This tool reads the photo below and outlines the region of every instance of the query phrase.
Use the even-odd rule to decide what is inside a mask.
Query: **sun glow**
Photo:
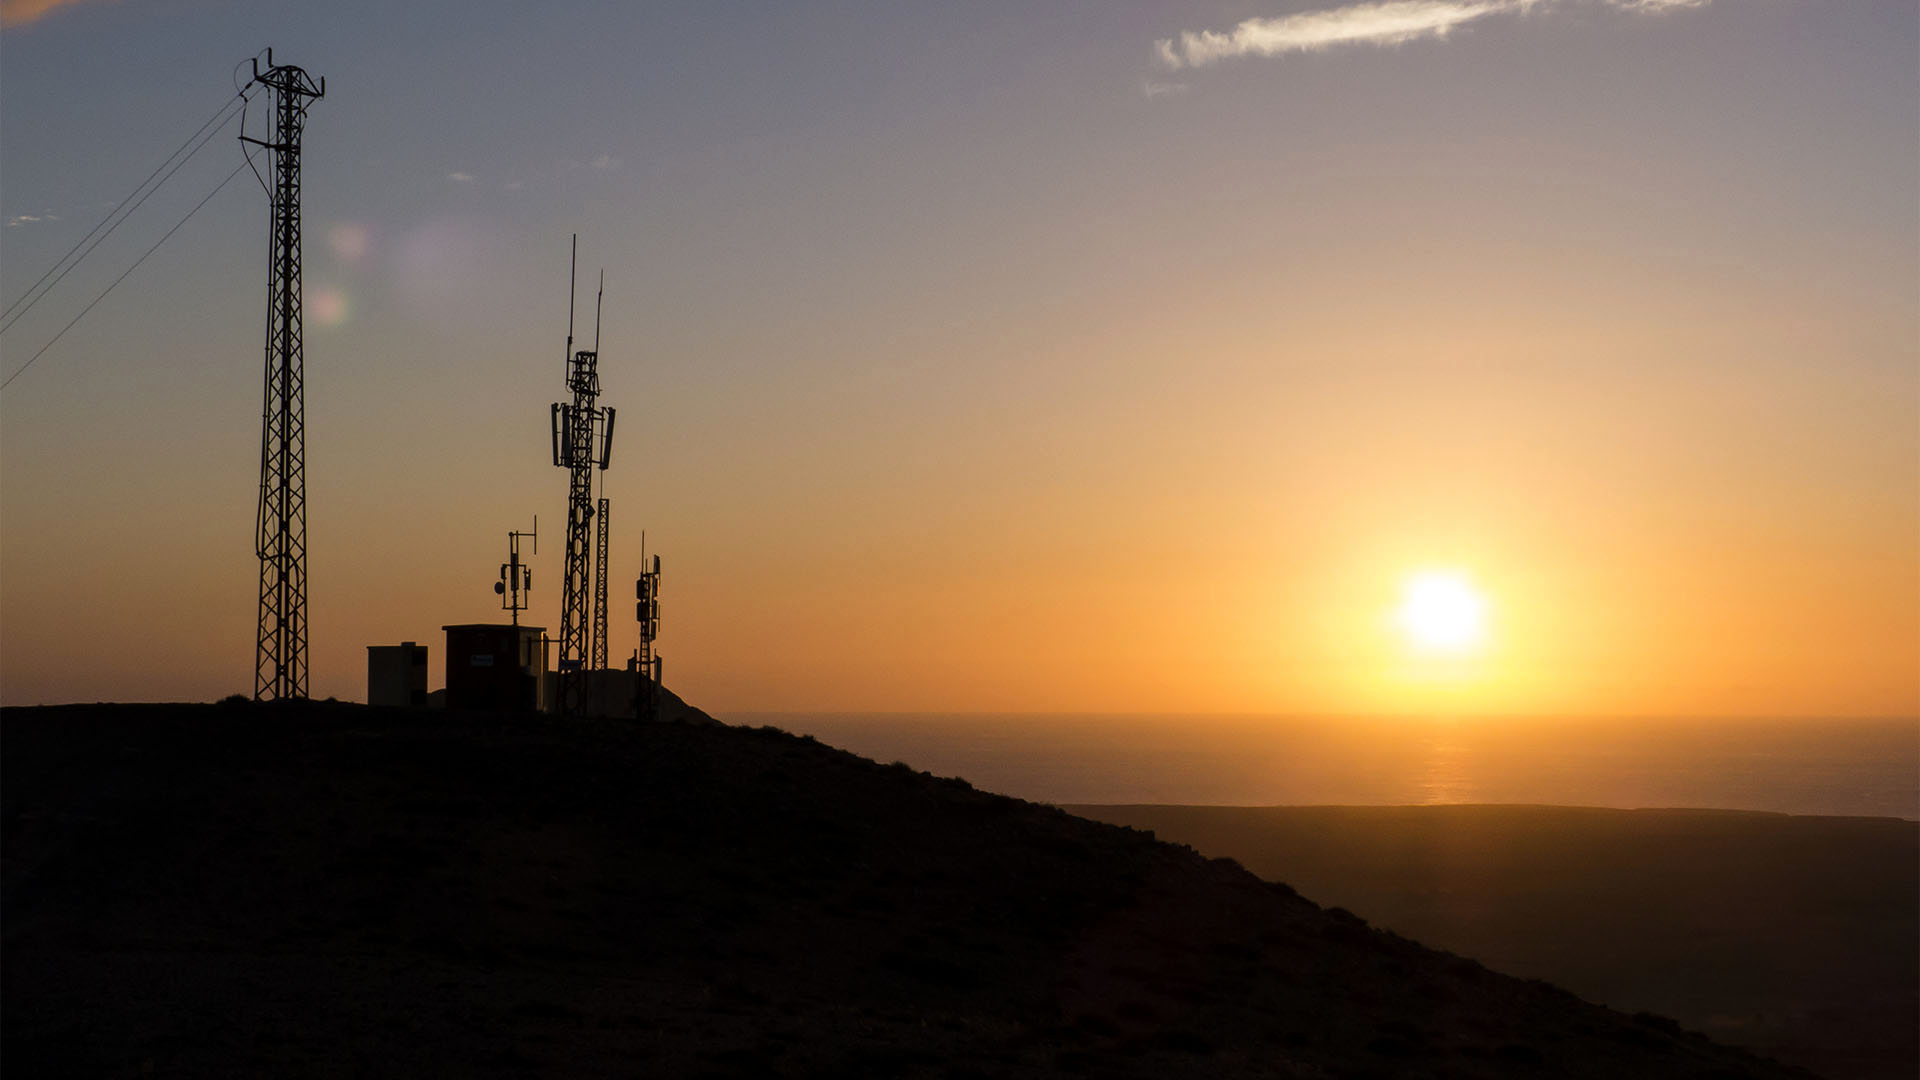
[[[1481,592],[1461,573],[1449,571],[1429,571],[1415,574],[1406,581],[1397,620],[1409,644],[1417,651],[1430,654],[1459,655],[1474,652],[1483,644],[1486,634],[1486,601]]]

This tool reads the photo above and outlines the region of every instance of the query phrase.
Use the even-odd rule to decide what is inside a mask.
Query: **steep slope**
[[[78,706],[0,712],[0,813],[4,818],[4,1064],[11,1075],[385,1074],[1460,1077],[1770,1077],[1804,1075],[1714,1045],[1653,1016],[1627,1017],[1369,928],[1241,870],[1133,832],[860,758],[775,731],[687,725],[581,724],[332,706]]]
[[[1379,924],[1428,944],[1468,954],[1505,973],[1542,978],[1619,1009],[1660,1012],[1723,1041],[1804,1065],[1836,1080],[1911,1080],[1920,1061],[1920,823],[1889,818],[1810,817],[1712,810],[1632,810],[1506,805],[1496,806],[1318,807],[1091,806],[1066,808],[1096,820],[1145,829],[1213,856],[1231,856],[1262,877],[1285,880],[1311,900],[1348,907]]]

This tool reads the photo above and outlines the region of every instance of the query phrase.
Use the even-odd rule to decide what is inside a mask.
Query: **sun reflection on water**
[[[1471,759],[1470,749],[1463,740],[1451,734],[1437,734],[1430,739],[1424,765],[1417,782],[1420,803],[1426,805],[1468,803],[1475,800],[1477,789],[1470,769]]]

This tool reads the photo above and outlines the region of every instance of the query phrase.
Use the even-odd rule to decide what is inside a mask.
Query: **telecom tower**
[[[589,526],[595,516],[592,485],[594,468],[604,470],[609,466],[615,409],[598,407],[599,382],[597,372],[599,313],[596,306],[595,349],[574,351],[572,330],[574,278],[571,269],[566,384],[573,396],[571,403],[554,403],[551,408],[554,464],[569,470],[569,492],[560,640],[558,703],[561,716],[584,714],[587,702],[587,665],[591,657],[588,586],[590,552]]]
[[[276,66],[268,49],[268,69],[263,73],[254,59],[252,80],[273,91],[273,124],[268,141],[241,137],[271,153],[269,296],[266,342],[261,476],[256,535],[260,571],[255,690],[255,700],[305,699],[309,688],[302,322],[301,139],[309,102],[325,95],[325,84],[295,65]]]
[[[657,717],[663,661],[653,649],[659,626],[660,557],[655,553],[648,565],[643,531],[642,538],[642,565],[646,568],[636,582],[638,634],[639,644],[630,662],[630,668],[636,672],[634,710],[637,720],[650,721]]]

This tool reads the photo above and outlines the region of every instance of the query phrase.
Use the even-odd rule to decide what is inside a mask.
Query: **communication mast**
[[[601,496],[596,508],[595,580],[592,613],[592,629],[590,643],[590,669],[595,672],[603,672],[607,669],[609,644],[608,609],[608,593],[610,526],[610,500]]]
[[[512,625],[518,628],[518,614],[530,606],[530,599],[523,603],[522,594],[531,592],[531,568],[520,562],[519,543],[522,538],[531,538],[534,544],[532,554],[537,554],[537,514],[532,532],[509,531],[510,558],[508,563],[502,564],[499,579],[494,586],[494,591],[502,597],[503,610],[510,610]]]
[[[589,669],[596,673],[606,671],[609,645],[607,592],[610,557],[610,501],[603,495],[597,502],[595,519],[596,533],[594,557],[595,583],[592,604],[592,624],[589,637]],[[598,466],[601,473],[600,491],[605,492],[604,473],[610,463],[610,458],[615,411],[610,407],[605,409],[604,446]],[[604,271],[602,271],[596,298],[595,344],[597,353],[600,334],[601,301],[604,295]],[[604,681],[604,676],[595,674],[592,679]]]
[[[640,642],[629,664],[636,674],[634,712],[637,719],[647,721],[657,718],[663,661],[653,648],[659,626],[660,557],[652,556],[650,566],[636,581],[638,634]],[[642,532],[642,566],[649,566],[645,550],[645,536]]]
[[[265,73],[254,59],[252,80],[272,90],[274,117],[269,140],[241,138],[271,153],[269,299],[266,339],[261,473],[256,535],[260,567],[255,700],[305,699],[309,688],[302,306],[301,140],[309,102],[324,96],[325,85],[297,66],[275,65],[269,48]]]
[[[596,310],[595,348],[574,351],[572,334],[574,278],[571,268],[566,385],[572,393],[572,403],[554,403],[551,408],[554,465],[570,470],[560,639],[558,703],[561,716],[583,714],[587,703],[587,679],[584,673],[591,656],[588,591],[590,548],[588,529],[595,515],[592,485],[594,468],[605,469],[609,465],[614,409],[597,407],[599,388],[597,365],[599,316]]]

